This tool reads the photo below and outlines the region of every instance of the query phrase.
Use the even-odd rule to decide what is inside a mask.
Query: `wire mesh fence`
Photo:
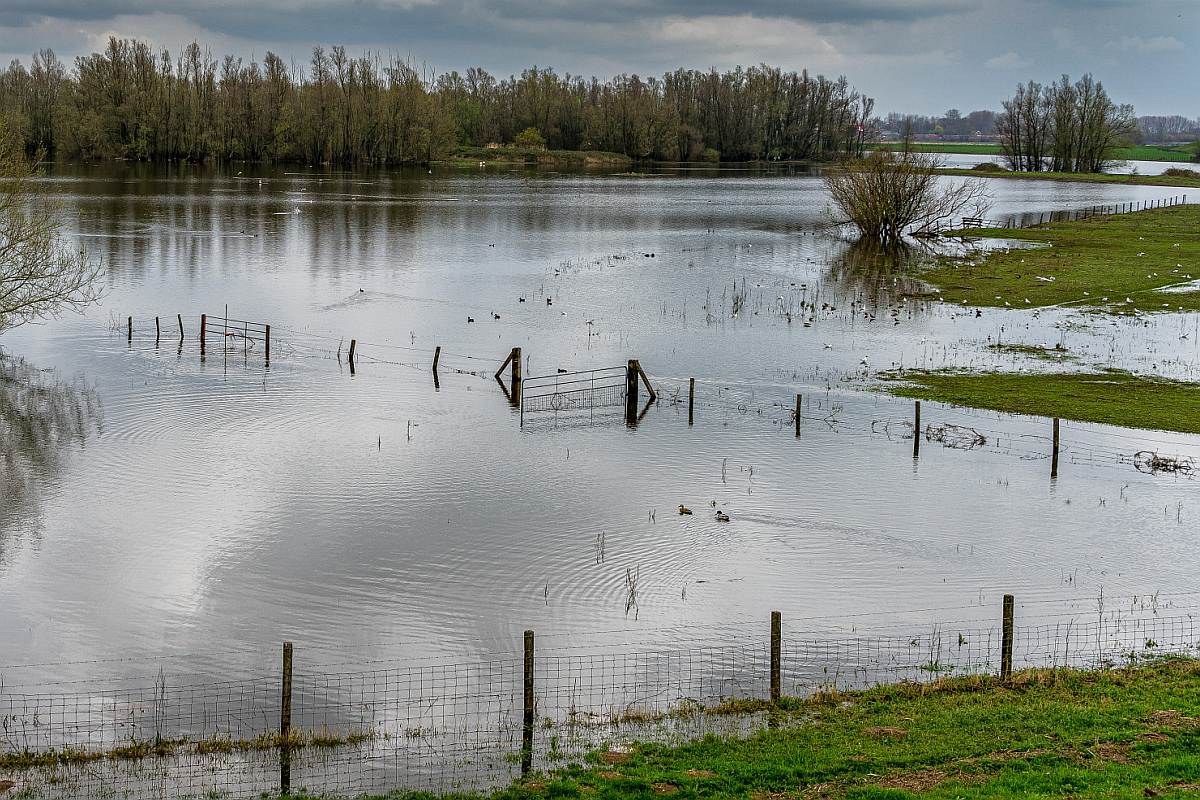
[[[405,788],[444,791],[485,789],[505,784],[529,769],[542,770],[579,762],[587,752],[624,741],[684,741],[710,732],[743,734],[767,723],[767,704],[734,704],[730,701],[768,700],[775,680],[785,696],[804,697],[823,690],[850,690],[903,681],[926,682],[949,676],[999,673],[1003,630],[974,623],[932,624],[909,635],[807,635],[785,629],[774,658],[765,619],[760,632],[738,628],[677,648],[613,647],[592,652],[552,647],[461,663],[382,662],[376,669],[338,670],[305,665],[301,647],[289,694],[281,675],[255,675],[238,680],[178,685],[163,672],[150,682],[73,684],[70,692],[22,692],[20,686],[0,687],[0,770],[12,776],[28,797],[169,796],[252,797],[289,787],[344,794]],[[1191,610],[1142,608],[1060,618],[1014,628],[1013,667],[1111,668],[1165,655],[1200,655],[1200,630]],[[285,695],[290,698],[290,724],[280,730]]]

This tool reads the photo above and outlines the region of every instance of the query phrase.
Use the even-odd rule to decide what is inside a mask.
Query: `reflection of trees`
[[[844,251],[831,262],[828,279],[849,300],[876,306],[889,305],[899,301],[901,297],[925,296],[929,290],[915,275],[917,266],[930,255],[928,251],[902,241],[888,248],[876,240],[864,237],[849,243]]]
[[[18,530],[37,514],[38,485],[54,477],[62,468],[68,451],[73,444],[82,444],[99,430],[102,423],[102,413],[96,392],[79,380],[68,382],[58,379],[53,372],[38,369],[21,358],[13,357],[0,350],[0,565],[5,561],[6,532]]]

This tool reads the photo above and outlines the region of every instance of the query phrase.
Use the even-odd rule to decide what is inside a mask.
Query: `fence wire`
[[[253,797],[280,791],[281,761],[288,764],[291,788],[339,794],[415,789],[444,792],[499,787],[520,776],[525,753],[534,771],[574,763],[603,744],[626,741],[679,742],[709,733],[747,733],[767,723],[763,710],[717,714],[714,706],[770,697],[770,645],[765,620],[761,632],[708,630],[705,641],[674,649],[616,646],[597,652],[550,648],[535,653],[533,664],[534,724],[529,732],[524,725],[522,653],[464,663],[390,662],[373,669],[340,671],[304,666],[303,647],[293,676],[290,736],[281,737],[282,677],[261,675],[222,682],[178,685],[163,672],[155,681],[116,688],[109,682],[71,686],[72,692],[18,692],[0,685],[0,765],[30,798],[206,796]],[[781,644],[780,682],[784,696],[804,697],[821,690],[850,690],[903,681],[926,682],[945,676],[998,673],[1001,629],[970,623],[933,624],[910,635],[802,635],[786,629]],[[1122,608],[1016,627],[1013,667],[1111,668],[1165,655],[1200,655],[1200,635],[1195,614],[1172,608],[1170,616]]]

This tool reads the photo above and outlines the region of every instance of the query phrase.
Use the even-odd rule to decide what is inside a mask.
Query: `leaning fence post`
[[[1051,479],[1057,479],[1060,442],[1060,419],[1056,417],[1053,421],[1051,468]]]
[[[280,721],[280,788],[282,795],[290,792],[291,765],[290,740],[292,701],[292,675],[293,645],[291,641],[283,642],[282,683]]]
[[[355,363],[356,339],[352,339],[350,345],[348,356],[348,362],[351,375],[355,375]]]
[[[781,697],[781,612],[772,610],[770,625],[770,699],[772,703],[778,703]]]
[[[179,329],[180,342],[182,344],[184,337],[184,332],[181,314],[177,314],[177,321]]]
[[[695,378],[693,377],[689,379],[688,418],[688,424],[693,426],[694,420],[694,407],[695,385]]]
[[[527,629],[524,633],[523,648],[523,716],[522,739],[521,770],[522,776],[528,775],[532,765],[534,710],[534,632]]]
[[[914,422],[914,434],[913,459],[919,458],[921,431],[921,401],[915,401]]]
[[[1011,678],[1014,634],[1014,596],[1006,593],[1003,597],[1003,614],[1001,652],[1001,680],[1007,680]]]
[[[626,423],[631,425],[636,424],[638,400],[638,379],[639,379],[636,360],[630,359],[627,364],[626,385]]]

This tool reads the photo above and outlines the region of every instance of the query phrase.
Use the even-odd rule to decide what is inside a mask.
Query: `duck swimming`
[[[715,520],[722,522],[726,522],[730,521],[730,517],[722,511],[718,510],[715,515]]]
[[[692,515],[693,511],[682,504],[678,506],[678,513],[681,515]]]

